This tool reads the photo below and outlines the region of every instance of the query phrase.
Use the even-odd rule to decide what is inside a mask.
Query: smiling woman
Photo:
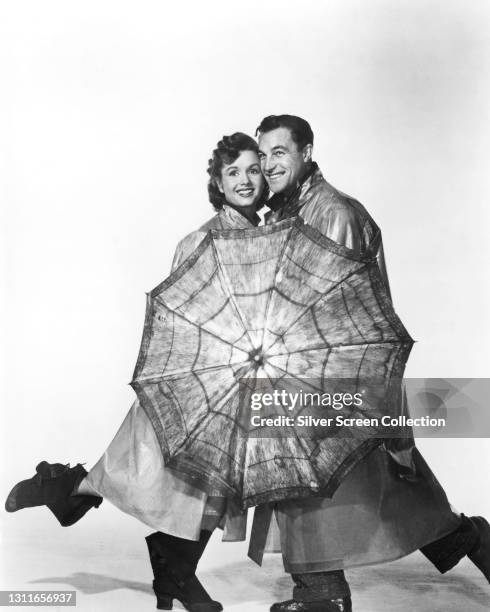
[[[258,158],[256,153],[252,151],[244,151],[240,155],[233,163],[224,167],[221,174],[221,178],[218,181],[218,187],[225,197],[228,203],[240,207],[246,207],[255,206],[255,202],[257,194],[261,194],[263,187],[263,177],[261,172]]]
[[[63,463],[51,464],[45,461],[38,464],[35,477],[19,482],[11,491],[6,502],[7,512],[13,512],[29,507],[46,505],[63,526],[74,525],[92,507],[98,507],[104,498],[157,531],[146,538],[154,575],[153,587],[159,609],[172,609],[172,599],[179,599],[189,611],[218,612],[223,609],[219,602],[212,600],[194,573],[212,532],[223,519],[231,525],[235,509],[221,496],[207,494],[181,479],[177,473],[167,468],[152,424],[138,400],[131,408],[113,440],[96,465],[87,473],[81,464],[72,469]],[[176,269],[198,245],[210,229],[249,229],[259,224],[260,219],[255,211],[266,201],[268,192],[261,172],[257,144],[250,136],[237,132],[219,141],[208,164],[209,181],[208,186],[209,199],[217,213],[208,222],[182,240],[176,249],[172,269]],[[243,530],[229,527],[227,540],[244,540]]]
[[[268,193],[261,170],[256,140],[245,134],[237,132],[229,136],[225,136],[217,145],[209,162],[208,173],[210,177],[208,188],[209,198],[214,207],[218,211],[227,205],[238,208],[240,212],[250,218],[267,201]]]

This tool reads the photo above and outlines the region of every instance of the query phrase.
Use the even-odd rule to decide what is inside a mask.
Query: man
[[[348,476],[331,499],[317,497],[281,502],[275,505],[285,569],[291,573],[294,582],[293,599],[274,604],[271,612],[349,612],[352,608],[349,588],[342,570],[347,567],[393,560],[419,548],[441,573],[446,572],[467,554],[490,582],[490,525],[481,517],[468,518],[454,514],[442,489],[414,445],[403,445],[396,441],[386,441],[383,446],[373,451]],[[274,196],[268,201],[271,211],[266,218],[268,223],[299,215],[309,224],[331,239],[361,255],[370,252],[376,255],[379,268],[388,289],[388,283],[379,228],[361,204],[328,184],[317,165],[312,159],[313,133],[307,121],[292,115],[273,115],[263,119],[257,130],[262,171]],[[267,511],[259,507],[257,524],[267,518]]]

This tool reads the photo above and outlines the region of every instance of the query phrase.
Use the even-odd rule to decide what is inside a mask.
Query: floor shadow
[[[376,588],[381,585],[399,595],[401,601],[415,601],[419,595],[427,599],[431,594],[438,595],[444,592],[444,599],[453,601],[458,609],[462,608],[456,604],[474,603],[490,609],[489,593],[481,580],[473,579],[455,571],[450,574],[441,575],[423,562],[419,564],[402,562],[355,569],[345,572],[354,596],[358,601],[370,591],[370,597],[376,598]],[[247,561],[237,563],[200,574],[201,579],[215,596],[226,592],[229,604],[247,601],[265,602],[269,605],[273,602],[288,599],[292,596],[293,583],[290,576],[284,573],[281,561],[269,562],[261,568]],[[479,575],[475,568],[475,579]]]
[[[60,584],[65,584],[72,587],[72,588],[85,594],[97,594],[122,589],[128,589],[149,594],[154,594],[150,583],[147,584],[142,582],[133,581],[95,573],[83,572],[77,572],[68,576],[52,576],[30,581],[31,584],[47,584],[51,583]]]
[[[355,569],[346,572],[355,600],[376,599],[376,589],[381,586],[399,595],[400,602],[417,600],[417,595],[425,598],[445,592],[444,599],[453,601],[459,610],[462,604],[476,603],[486,607],[490,606],[488,593],[477,581],[455,572],[444,576],[435,573],[423,563],[396,563]],[[249,561],[245,561],[207,570],[198,573],[201,580],[213,597],[226,601],[227,606],[252,601],[268,606],[273,602],[291,598],[293,584],[289,575],[284,573],[281,561],[269,561],[261,568]],[[31,584],[65,584],[85,594],[96,594],[123,589],[127,589],[153,595],[151,583],[144,583],[101,574],[85,572],[78,572],[67,576],[51,576],[31,581]]]
[[[280,567],[272,567],[260,568],[249,562],[245,561],[220,568],[197,573],[205,586],[214,597],[225,596],[228,604],[262,600],[270,605],[271,600],[276,600],[286,593],[292,584],[289,576],[283,573],[280,575]],[[150,582],[146,583],[124,579],[102,574],[87,572],[77,572],[72,574],[63,576],[48,576],[30,581],[30,584],[62,584],[88,595],[93,595],[123,589],[127,589],[153,595],[153,591]]]
[[[397,589],[408,596],[425,595],[443,590],[457,602],[471,601],[490,608],[490,600],[488,590],[484,590],[477,581],[462,574],[455,570],[450,573],[443,575],[424,563],[417,564],[398,563],[400,564],[387,564],[350,570],[347,575],[353,592],[361,594],[377,584],[385,584]],[[475,568],[475,577],[479,575]]]
[[[245,561],[232,564],[222,568],[216,568],[199,574],[200,578],[205,585],[213,586],[215,593],[226,592],[230,598],[228,603],[239,603],[248,599],[254,601],[263,600],[271,603],[280,599],[290,598],[293,584],[290,575],[283,572],[282,563],[266,566],[261,568],[249,561]]]

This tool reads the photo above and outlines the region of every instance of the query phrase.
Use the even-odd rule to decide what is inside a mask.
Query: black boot
[[[36,473],[32,478],[20,482],[14,486],[7,498],[5,505],[7,512],[14,512],[24,508],[46,505],[53,513],[62,526],[70,526],[77,522],[90,508],[100,506],[103,500],[100,496],[82,495],[72,495],[72,493],[87,474],[86,470],[79,464],[73,468],[59,463],[53,464],[43,461],[36,468]]]
[[[469,558],[484,575],[488,582],[490,583],[490,526],[485,518],[476,516],[469,519],[474,526],[476,531],[478,534],[478,540],[473,548],[467,555]]]
[[[201,531],[201,536],[198,542],[175,537],[159,532],[154,533],[146,538],[152,567],[154,575],[153,587],[157,600],[157,609],[171,610],[173,605],[173,599],[179,600],[184,607],[191,612],[219,612],[223,609],[221,604],[211,598],[195,575],[196,568],[211,534],[209,531]]]
[[[352,606],[349,587],[342,570],[326,572],[316,572],[301,574],[292,574],[292,578],[295,584],[293,591],[293,599],[273,604],[270,609],[271,612],[352,612]]]
[[[449,534],[421,548],[421,552],[428,558],[441,573],[445,573],[454,567],[462,559],[467,555],[490,583],[490,526],[484,517],[476,517],[468,518],[462,513],[460,526]]]

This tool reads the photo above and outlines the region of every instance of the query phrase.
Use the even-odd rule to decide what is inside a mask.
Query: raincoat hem
[[[338,564],[334,562],[313,562],[301,564],[297,563],[290,564],[283,558],[283,563],[285,572],[290,573],[308,573],[324,571],[332,571],[377,565],[395,561],[405,557],[418,551],[423,547],[450,534],[457,529],[457,525],[446,531],[442,531],[436,539],[432,539],[428,541],[424,541],[418,545],[410,548],[406,551],[393,556],[389,556],[365,562]],[[264,553],[267,554],[278,554],[276,553]]]

